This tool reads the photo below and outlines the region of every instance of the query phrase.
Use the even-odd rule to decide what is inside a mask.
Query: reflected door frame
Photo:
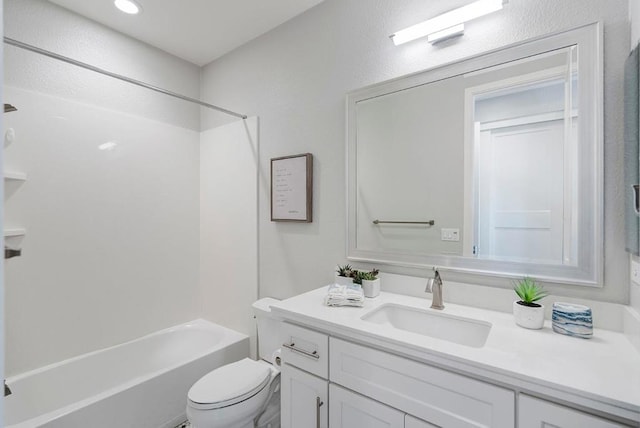
[[[551,112],[543,114],[494,122],[490,125],[475,121],[475,107],[476,99],[489,93],[493,94],[515,92],[524,87],[532,88],[536,85],[544,85],[560,79],[565,80],[567,76],[567,67],[554,67],[548,69],[510,78],[498,80],[486,84],[470,87],[465,90],[464,111],[465,124],[464,147],[464,169],[465,173],[464,182],[464,200],[469,203],[464,203],[464,226],[465,234],[463,244],[463,256],[477,258],[477,245],[480,232],[477,219],[478,215],[478,192],[479,154],[478,143],[481,139],[481,133],[490,127],[503,127],[520,125],[531,123],[562,119],[566,117],[563,112]],[[573,119],[577,118],[577,110],[572,109],[569,102],[567,110],[570,111]],[[565,195],[574,194],[566,188],[571,184],[565,179]],[[565,129],[566,135],[572,135],[571,125]],[[575,231],[573,226],[565,231],[565,236]],[[575,213],[575,208],[567,211],[568,215]],[[565,167],[568,162],[568,156],[565,155]],[[572,65],[571,70],[576,69]],[[478,72],[486,72],[485,69]],[[567,96],[568,101],[572,97]],[[566,147],[571,146],[565,143]],[[575,120],[570,121],[575,124]]]

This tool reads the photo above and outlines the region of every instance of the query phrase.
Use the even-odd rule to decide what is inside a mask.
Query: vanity
[[[377,298],[367,299],[364,307],[328,307],[323,304],[326,286],[277,303],[272,309],[282,320],[282,428],[395,427],[417,428],[436,427],[517,427],[524,428],[545,426],[595,428],[640,426],[640,353],[623,333],[598,329],[590,341],[552,333],[548,320],[543,330],[528,330],[515,326],[512,314],[447,303],[443,312],[430,309],[428,299],[383,292]]]
[[[512,281],[527,276],[552,287],[596,289],[605,285],[603,254],[603,30],[601,24],[593,23],[352,91],[346,95],[347,208],[346,255],[349,262],[408,276],[440,267],[469,285],[481,278],[493,287],[511,288]],[[445,310],[432,310],[428,299],[384,292],[357,308],[324,306],[326,286],[280,302],[271,308],[282,320],[282,428],[455,427],[533,428],[538,427],[585,428],[640,427],[640,347],[631,342],[629,330],[596,328],[593,339],[586,340],[553,333],[549,320],[541,331],[517,327],[511,313],[479,308],[483,290],[469,290],[478,301],[466,300],[472,307],[445,302]],[[619,314],[600,314],[603,320],[628,320],[640,331],[638,314],[618,304]]]

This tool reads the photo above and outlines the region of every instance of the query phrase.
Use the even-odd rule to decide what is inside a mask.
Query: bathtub
[[[123,344],[72,358],[7,379],[13,394],[5,398],[5,427],[10,428],[44,427],[49,428],[172,428],[186,420],[186,394],[191,385],[206,373],[222,365],[247,357],[249,353],[249,340],[247,336],[204,320],[197,320],[151,334]]]

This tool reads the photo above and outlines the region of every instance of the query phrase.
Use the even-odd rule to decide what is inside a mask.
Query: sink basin
[[[384,304],[362,316],[362,320],[380,325],[390,326],[397,329],[476,348],[484,346],[491,328],[491,323],[447,314],[424,309],[425,310],[394,304]]]

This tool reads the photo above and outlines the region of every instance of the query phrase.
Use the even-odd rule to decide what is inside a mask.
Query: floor
[[[191,426],[190,422],[186,421],[187,422],[184,422],[175,427],[176,428],[190,428]]]

